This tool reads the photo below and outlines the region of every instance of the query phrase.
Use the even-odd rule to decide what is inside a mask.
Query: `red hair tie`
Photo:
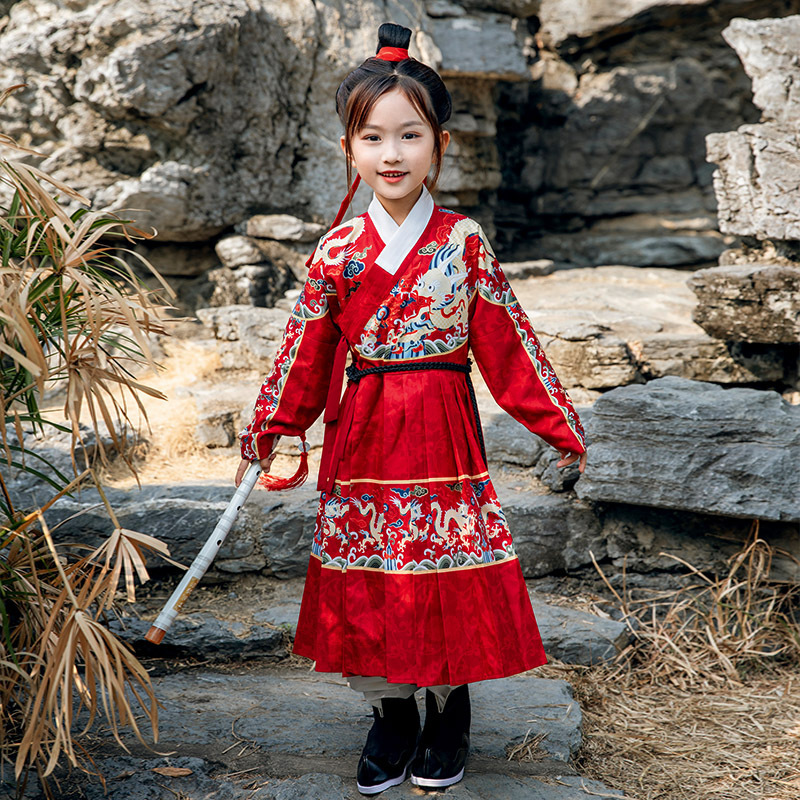
[[[380,48],[375,57],[387,61],[400,61],[409,59],[408,49],[404,48],[384,46]]]

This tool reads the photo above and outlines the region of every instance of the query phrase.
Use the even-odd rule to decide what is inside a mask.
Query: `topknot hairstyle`
[[[378,33],[379,41],[376,53],[384,46],[404,48],[408,48],[411,39],[412,31],[409,29],[393,23],[384,23],[379,28]]]
[[[396,88],[401,90],[432,129],[434,134],[434,174],[428,186],[429,190],[434,190],[440,174],[443,154],[442,141],[442,126],[450,117],[452,110],[452,99],[442,79],[434,69],[412,57],[397,61],[387,61],[382,58],[370,57],[347,75],[338,88],[336,94],[336,110],[345,130],[345,145],[347,160],[347,181],[349,186],[352,180],[351,141],[366,123],[372,108],[382,95]],[[408,48],[412,33],[411,29],[392,23],[384,23],[379,28],[377,53],[383,47]]]

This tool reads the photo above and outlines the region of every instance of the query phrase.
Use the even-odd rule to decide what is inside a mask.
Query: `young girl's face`
[[[380,199],[395,203],[413,194],[416,199],[420,185],[427,176],[433,162],[434,142],[433,130],[402,91],[398,88],[384,94],[374,103],[365,125],[355,136],[351,144],[353,163],[363,181],[369,185]],[[450,142],[449,132],[443,130],[442,153]],[[341,136],[341,144],[344,151],[345,137]]]

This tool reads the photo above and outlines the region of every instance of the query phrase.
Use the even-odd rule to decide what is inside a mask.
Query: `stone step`
[[[204,748],[213,747],[221,761],[233,760],[236,752],[223,753],[227,747],[241,741],[263,750],[279,763],[285,757],[342,759],[345,771],[356,768],[351,757],[357,758],[373,716],[367,705],[338,675],[305,671],[256,667],[241,674],[192,670],[154,678],[155,692],[165,707],[159,714],[159,748],[174,750],[178,756],[205,754]],[[475,757],[496,761],[495,772],[507,759],[507,749],[523,741],[526,733],[546,735],[541,745],[542,760],[563,762],[559,770],[571,772],[566,765],[581,745],[581,712],[566,681],[519,676],[470,684],[474,720],[472,751]],[[419,692],[420,707],[424,709],[423,695]]]
[[[65,776],[60,787],[67,797],[74,781],[80,783],[80,796],[90,800],[146,800],[171,796],[258,800],[354,800],[360,796],[354,783],[358,757],[373,719],[368,705],[337,676],[291,669],[272,669],[261,666],[241,673],[192,670],[153,678],[155,692],[163,706],[159,713],[158,758],[125,730],[122,734],[131,754],[120,756],[108,738],[92,756],[107,779],[107,791],[77,775]],[[597,796],[622,797],[600,783],[577,776],[570,762],[581,745],[581,712],[566,681],[520,676],[471,684],[472,717],[470,758],[464,781],[446,791],[451,798],[499,800],[582,800]],[[520,743],[544,735],[527,760],[509,759],[509,752]],[[380,795],[389,799],[420,797],[420,791],[407,782]],[[424,715],[424,697],[419,691],[417,700]],[[164,774],[164,768],[178,769],[182,774]]]
[[[354,766],[346,776],[320,772],[313,772],[290,778],[265,778],[254,772],[218,776],[218,764],[195,757],[172,757],[139,761],[129,756],[101,761],[101,767],[111,776],[106,795],[98,785],[84,788],[86,800],[145,800],[181,798],[209,798],[229,800],[364,800],[355,785]],[[610,789],[599,782],[572,775],[556,775],[543,779],[522,775],[477,772],[471,759],[462,782],[445,790],[449,800],[596,800],[600,798],[624,798],[623,794]],[[418,800],[424,793],[407,782],[380,793],[379,797],[388,800]],[[166,767],[190,770],[190,774],[177,777],[167,777],[155,771]],[[437,791],[430,796],[442,796]]]

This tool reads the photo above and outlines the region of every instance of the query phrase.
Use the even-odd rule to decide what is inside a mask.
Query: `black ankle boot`
[[[402,783],[406,778],[408,767],[414,755],[420,731],[420,719],[415,697],[412,695],[407,699],[391,698],[382,698],[383,716],[379,713],[377,707],[373,707],[374,722],[368,736],[358,764],[357,775],[358,790],[363,794],[376,794],[392,786]]]
[[[470,745],[471,709],[468,686],[464,684],[450,691],[443,712],[439,712],[435,695],[430,690],[426,691],[426,719],[411,770],[411,783],[424,788],[439,788],[451,785],[462,779]]]

